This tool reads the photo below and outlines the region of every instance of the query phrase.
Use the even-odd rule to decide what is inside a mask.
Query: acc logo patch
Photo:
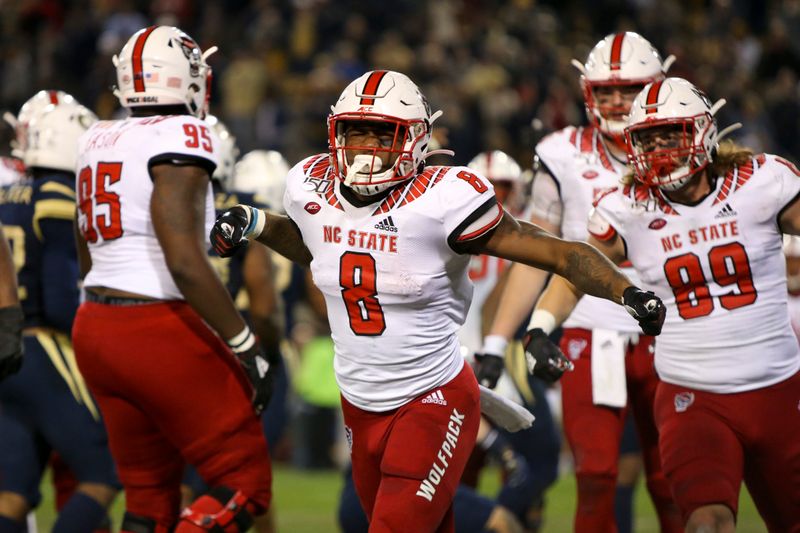
[[[568,355],[571,360],[576,360],[580,358],[580,355],[588,345],[588,341],[584,339],[572,339],[568,341],[567,348]]]
[[[689,406],[693,404],[695,398],[694,393],[690,392],[682,392],[676,394],[674,398],[674,403],[676,412],[680,413],[686,411]]]
[[[588,180],[591,180],[597,178],[599,174],[597,171],[591,170],[586,170],[582,175],[582,177]]]
[[[304,208],[308,213],[312,215],[318,213],[321,209],[321,205],[316,202],[308,202],[304,207]]]
[[[647,226],[651,229],[656,230],[663,228],[666,224],[667,223],[665,219],[658,218],[654,220]]]

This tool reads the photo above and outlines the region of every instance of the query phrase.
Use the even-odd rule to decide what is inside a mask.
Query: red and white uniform
[[[627,253],[646,288],[654,291],[667,305],[666,322],[656,344],[656,367],[661,379],[655,398],[654,413],[659,432],[659,446],[664,470],[672,488],[685,521],[700,507],[723,503],[736,514],[741,481],[745,482],[770,531],[800,531],[800,470],[786,466],[800,464],[800,372],[800,350],[790,324],[787,306],[786,276],[779,222],[780,215],[800,194],[800,174],[793,165],[776,156],[761,154],[716,180],[709,195],[695,205],[671,204],[658,190],[628,185],[601,198],[590,221],[590,230],[599,237],[610,237],[616,232],[625,240]]]
[[[89,246],[93,266],[85,279],[85,287],[108,287],[156,299],[143,301],[119,299],[100,303],[91,299],[80,306],[72,329],[77,362],[102,411],[119,476],[126,490],[126,512],[154,519],[162,528],[172,528],[179,517],[180,486],[184,462],[194,465],[209,486],[224,486],[240,492],[263,509],[269,507],[271,476],[268,448],[259,419],[250,403],[252,388],[229,348],[185,301],[173,280],[153,226],[149,208],[154,189],[149,168],[160,163],[193,164],[205,168],[211,176],[216,165],[218,140],[205,123],[193,117],[181,115],[138,118],[95,123],[80,139],[76,181],[80,229]],[[210,180],[205,205],[206,236],[215,218]]]
[[[469,257],[453,250],[459,243],[485,234],[499,224],[503,211],[496,202],[490,182],[465,167],[430,167],[404,185],[394,189],[385,199],[359,208],[342,197],[339,180],[334,180],[327,153],[306,158],[289,172],[284,204],[287,213],[298,226],[313,257],[311,268],[314,281],[325,296],[335,349],[334,369],[345,400],[362,410],[378,412],[396,409],[422,394],[454,379],[464,366],[456,333],[463,323],[472,298],[472,284],[468,278]]]
[[[761,388],[785,380],[800,370],[800,350],[791,329],[787,308],[785,261],[782,252],[782,238],[777,221],[781,212],[800,192],[800,180],[793,165],[775,156],[762,154],[717,180],[711,194],[694,206],[671,204],[656,190],[637,186],[627,186],[605,196],[598,202],[591,228],[598,238],[608,238],[616,231],[625,241],[628,255],[645,287],[660,297],[667,307],[666,322],[656,345],[656,368],[662,381],[717,393],[732,393]]]
[[[201,120],[187,115],[172,115],[97,122],[80,138],[76,188],[79,201],[79,222],[92,254],[92,268],[84,281],[85,287],[100,286],[122,290],[160,299],[183,299],[169,272],[150,217],[150,198],[154,189],[149,168],[160,162],[169,162],[176,158],[195,161],[200,165],[213,170],[217,163],[219,142],[211,128]],[[215,219],[212,189],[209,183],[206,200],[205,221],[207,236]]]
[[[25,177],[25,168],[23,163],[20,159],[9,157],[0,157],[0,187],[17,183]]]
[[[576,532],[609,530],[614,527],[614,499],[620,442],[624,426],[626,404],[632,408],[646,469],[648,489],[657,509],[662,532],[680,531],[680,520],[662,471],[658,448],[658,436],[652,412],[658,379],[653,369],[652,338],[641,335],[638,325],[621,306],[600,298],[585,295],[565,322],[559,348],[575,363],[574,371],[566,373],[561,380],[564,429],[575,459],[578,488],[578,503],[574,526]],[[592,127],[568,127],[543,139],[536,147],[536,153],[552,177],[536,176],[531,209],[533,214],[560,226],[562,236],[567,239],[585,241],[590,237],[585,222],[595,200],[620,183],[621,178],[628,170],[625,164],[610,155],[599,131]],[[636,275],[631,268],[624,268],[624,273],[636,283]],[[557,191],[550,185],[554,179]]]
[[[586,241],[589,236],[586,226],[586,218],[592,207],[592,202],[609,189],[618,185],[622,176],[627,172],[627,166],[610,155],[603,142],[603,137],[596,128],[571,126],[545,137],[536,147],[536,153],[556,182],[562,207],[560,221],[562,237],[569,240]],[[639,333],[638,325],[622,307],[604,299],[586,295],[579,302],[567,320],[563,323],[563,327],[591,329],[599,326],[620,332]],[[536,210],[538,201],[534,192],[534,213],[541,216]],[[630,277],[633,272],[628,268],[624,272]]]

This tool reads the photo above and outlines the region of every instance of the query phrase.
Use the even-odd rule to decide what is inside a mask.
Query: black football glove
[[[565,371],[574,369],[574,365],[566,358],[558,347],[541,328],[534,328],[527,332],[522,341],[525,349],[529,372],[548,383],[553,383],[559,380]]]
[[[24,319],[24,315],[20,306],[12,306],[8,307],[0,308],[0,381],[6,377],[19,371],[23,358],[22,327]]]
[[[664,305],[660,298],[650,291],[643,291],[636,287],[632,286],[625,289],[623,293],[622,302],[629,314],[637,320],[642,330],[646,335],[655,336],[660,335],[665,318],[666,310]]]
[[[491,389],[495,388],[505,366],[504,356],[486,353],[475,353],[476,367],[476,377],[480,385]]]
[[[256,230],[258,217],[263,216],[256,208],[239,204],[222,213],[216,220],[210,232],[210,238],[213,249],[221,257],[231,257],[240,249],[246,246],[249,238]]]
[[[239,361],[253,387],[252,403],[257,414],[260,414],[268,404],[272,394],[273,388],[273,371],[274,365],[270,363],[260,343],[256,342],[250,349],[244,352],[235,354]]]

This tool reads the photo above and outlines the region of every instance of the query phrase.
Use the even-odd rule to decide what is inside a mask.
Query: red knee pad
[[[203,532],[208,531],[214,533],[232,533],[245,532],[252,526],[253,518],[251,512],[255,512],[257,508],[241,491],[234,492],[224,487],[218,487],[213,489],[193,502],[191,506],[183,510],[180,520],[176,528],[175,533]]]

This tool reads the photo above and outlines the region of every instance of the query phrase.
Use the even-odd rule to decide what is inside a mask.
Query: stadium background
[[[198,40],[203,49],[216,44],[221,50],[209,60],[214,70],[211,110],[235,133],[242,153],[255,148],[279,149],[291,163],[326,148],[325,116],[345,84],[368,69],[380,67],[406,72],[419,84],[434,108],[446,112],[436,126],[447,128],[448,146],[457,152],[451,163],[464,164],[480,150],[499,148],[511,154],[523,165],[529,165],[534,144],[546,133],[585,120],[580,89],[570,59],[583,60],[593,44],[611,31],[634,30],[648,38],[664,54],[678,57],[670,73],[690,79],[715,99],[723,96],[729,102],[720,115],[722,125],[741,120],[745,127],[733,137],[757,150],[778,153],[797,161],[800,154],[800,102],[797,83],[800,70],[800,0],[768,1],[726,0],[700,1],[618,0],[568,1],[395,0],[391,2],[342,0],[238,0],[194,2],[190,0],[97,0],[93,1],[0,0],[0,110],[14,111],[38,89],[63,89],[97,112],[102,119],[121,114],[110,88],[116,83],[111,57],[137,29],[154,23],[177,25]],[[280,523],[297,532],[310,519],[309,531],[333,530],[333,505],[340,482],[337,473],[303,474],[281,467],[276,485]],[[567,531],[571,520],[573,484],[569,479],[561,480],[549,500],[546,531]],[[638,490],[639,531],[655,531],[655,523],[643,490]],[[748,502],[741,517],[740,531],[759,531],[763,529]],[[1,129],[0,153],[6,154],[11,128]]]

